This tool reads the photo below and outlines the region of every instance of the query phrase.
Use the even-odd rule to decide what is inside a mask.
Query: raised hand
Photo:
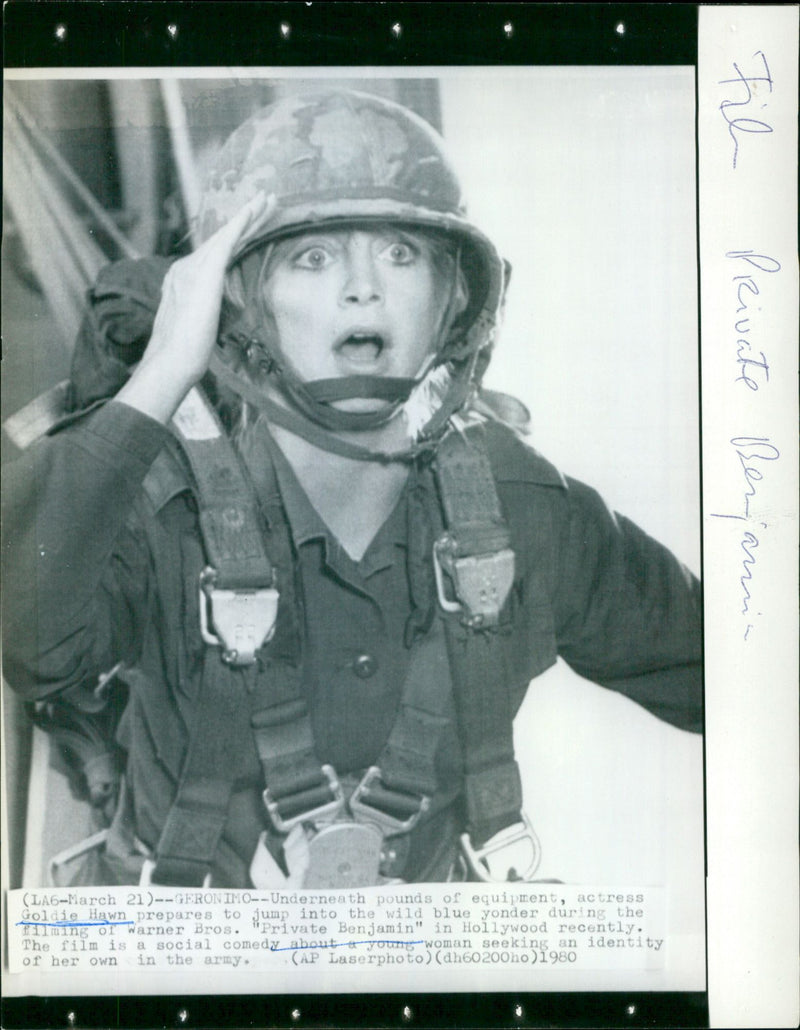
[[[150,340],[141,361],[126,384],[117,395],[118,400],[165,424],[169,421],[186,394],[205,374],[217,337],[225,273],[244,240],[255,237],[270,220],[276,205],[275,196],[259,194],[250,201],[227,223],[190,255],[175,262],[165,277],[161,299]]]

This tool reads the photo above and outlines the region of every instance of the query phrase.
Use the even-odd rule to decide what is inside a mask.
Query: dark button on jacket
[[[377,661],[371,654],[360,654],[353,660],[353,672],[361,679],[369,679],[374,675],[378,667]]]

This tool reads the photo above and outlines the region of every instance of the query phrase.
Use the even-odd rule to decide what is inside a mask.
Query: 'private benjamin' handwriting
[[[760,290],[753,269],[764,273],[773,274],[781,270],[781,265],[775,258],[749,250],[727,251],[726,257],[751,267],[744,270],[744,274],[733,275],[732,280],[735,285],[737,302],[735,323],[737,363],[739,367],[739,374],[734,381],[742,382],[752,391],[756,391],[769,380],[769,364],[764,351],[758,349],[750,335],[752,327],[750,311],[756,297],[760,297]],[[759,305],[756,310],[761,310]]]
[[[759,486],[764,480],[763,463],[777,461],[780,457],[779,449],[768,438],[739,436],[731,439],[730,443],[734,448],[744,479],[742,513],[732,514],[712,513],[712,517],[738,520],[749,524],[743,532],[740,542],[740,615],[748,619],[743,636],[746,641],[754,625],[749,619],[762,615],[760,611],[753,613],[751,604],[754,573],[758,558],[757,550],[760,544],[759,534],[767,528],[767,522],[759,521],[752,510]]]

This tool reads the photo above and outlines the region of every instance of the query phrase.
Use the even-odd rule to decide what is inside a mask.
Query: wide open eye
[[[325,268],[335,259],[330,250],[319,244],[314,244],[301,250],[292,256],[291,262],[294,267],[312,270],[320,270]]]
[[[398,238],[393,240],[384,247],[380,253],[380,257],[394,265],[406,265],[411,264],[419,258],[420,250],[414,244],[407,240]]]

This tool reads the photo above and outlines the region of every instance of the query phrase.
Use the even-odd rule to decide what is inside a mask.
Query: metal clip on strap
[[[526,813],[522,810],[520,822],[505,828],[495,835],[480,848],[473,847],[469,833],[462,834],[460,839],[462,850],[470,869],[482,882],[530,881],[538,867],[541,857],[540,843]],[[501,875],[494,875],[492,868],[501,862],[504,870]]]
[[[205,643],[223,648],[222,659],[227,665],[246,666],[256,663],[256,652],[273,638],[275,630],[280,593],[273,587],[251,589],[225,590],[214,587],[217,576],[217,571],[209,566],[200,574],[200,624],[202,637]]]
[[[431,799],[426,795],[411,795],[390,789],[383,783],[380,768],[372,765],[367,771],[350,798],[349,807],[354,818],[360,822],[370,822],[376,824],[386,836],[409,832],[416,824],[429,807]],[[393,814],[387,807],[403,811],[403,815]],[[378,807],[379,803],[386,807]]]
[[[511,671],[499,632],[473,632],[496,628],[513,585],[516,559],[510,547],[511,535],[500,505],[483,425],[453,417],[453,430],[442,439],[433,464],[444,511],[445,532],[436,540],[433,551],[438,600],[444,612],[459,614],[460,627],[453,618],[445,620],[449,656],[453,674],[455,703],[464,762],[464,794],[467,827],[485,844],[475,849],[468,832],[461,836],[462,851],[474,875],[487,882],[531,878],[538,864],[541,849],[532,827],[521,808],[522,792],[518,766],[514,758]]]
[[[515,556],[510,547],[510,533],[500,505],[487,449],[485,431],[480,421],[471,424],[453,416],[451,431],[444,436],[437,450],[434,468],[444,511],[445,531],[434,544],[433,559],[439,602],[444,611],[462,613],[461,623],[472,629],[495,627],[514,580]],[[444,574],[450,578],[455,599],[446,595]]]
[[[331,799],[309,806],[302,804],[299,810],[289,816],[281,815],[280,806],[293,806],[299,802],[312,798],[316,801],[320,794],[319,787],[301,792],[296,795],[286,795],[278,799],[273,796],[268,788],[263,791],[263,801],[275,828],[279,833],[286,834],[297,825],[308,822],[333,822],[344,807],[345,802],[342,789],[332,766],[325,764],[320,767],[328,783],[320,785],[328,794]]]
[[[505,548],[486,554],[458,556],[459,546],[455,538],[449,533],[445,533],[434,543],[433,564],[439,602],[445,612],[464,612],[462,621],[473,629],[498,625],[500,613],[513,583],[515,564],[515,554],[511,549]],[[449,576],[457,600],[453,601],[445,595],[444,572]]]
[[[252,482],[210,404],[199,389],[193,388],[187,395],[173,417],[173,426],[194,476],[199,510],[199,525],[209,566],[200,574],[200,625],[203,641],[222,650],[222,660],[233,667],[255,664],[257,651],[272,638],[276,622],[279,596],[276,587],[276,572],[264,545],[262,519]]]

